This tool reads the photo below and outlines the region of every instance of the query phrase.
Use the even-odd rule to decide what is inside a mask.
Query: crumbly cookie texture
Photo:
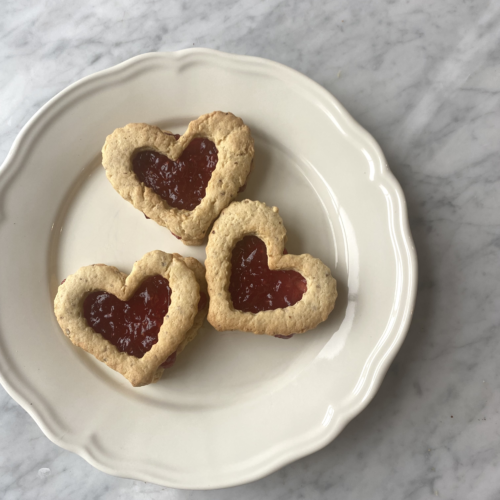
[[[204,241],[207,230],[220,213],[236,196],[239,190],[245,183],[251,169],[254,153],[254,143],[249,129],[241,119],[230,113],[217,111],[202,116],[190,123],[185,133],[177,140],[169,133],[155,126],[144,124],[129,124],[115,131],[107,137],[102,151],[103,163],[108,179],[119,194],[147,216],[159,224],[166,227],[187,245],[201,245]],[[133,170],[132,159],[137,152],[144,150],[152,150],[165,155],[172,160],[177,160],[192,139],[198,137],[209,138],[216,145],[218,152],[218,163],[206,188],[206,195],[195,209],[191,211],[171,207],[164,199],[138,180]]]
[[[206,275],[210,300],[208,320],[218,331],[231,330],[239,330],[272,336],[298,334],[314,328],[326,319],[334,307],[337,296],[336,281],[332,276],[330,270],[324,263],[308,254],[298,255],[283,255],[286,241],[286,232],[277,207],[268,207],[264,202],[245,200],[241,202],[234,202],[223,211],[210,232],[207,246]],[[234,308],[229,291],[232,252],[235,244],[248,235],[256,235],[266,244],[270,270],[296,270],[307,280],[307,290],[300,301],[287,308],[252,313],[239,311]]]
[[[180,353],[196,335],[207,313],[208,305],[198,312],[200,291],[207,291],[204,268],[195,258],[184,258],[177,254],[169,254],[159,251],[153,251],[148,253],[135,263],[131,272],[128,276],[114,267],[100,264],[83,267],[64,281],[59,287],[54,303],[54,311],[60,327],[73,344],[85,350],[128,379],[134,387],[146,385],[158,381],[164,371],[160,366],[174,352]],[[89,293],[100,290],[106,291],[125,301],[131,298],[137,288],[145,278],[154,275],[160,275],[167,279],[172,292],[170,307],[158,334],[158,341],[141,359],[119,351],[115,346],[93,330],[87,323],[83,313],[83,302]]]

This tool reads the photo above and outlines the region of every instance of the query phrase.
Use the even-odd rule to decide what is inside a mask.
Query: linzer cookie
[[[54,304],[56,318],[64,333],[72,342],[127,378],[133,386],[143,386],[159,380],[165,368],[172,365],[176,357],[196,335],[206,316],[208,303],[204,267],[195,258],[184,258],[177,254],[169,254],[159,251],[153,251],[145,255],[134,264],[132,271],[128,276],[113,267],[101,264],[83,267],[63,281],[58,290]]]
[[[144,124],[130,124],[113,132],[107,138],[102,151],[103,163],[108,179],[119,194],[147,216],[159,224],[166,227],[187,245],[199,245],[203,243],[207,231],[212,223],[244,186],[252,165],[254,150],[254,144],[249,129],[241,119],[232,114],[218,111],[200,117],[190,123],[184,135],[174,135],[155,126]]]
[[[276,207],[269,207],[263,202],[245,200],[241,202],[234,202],[223,211],[210,232],[207,245],[206,274],[210,299],[208,320],[218,331],[239,330],[285,338],[314,328],[326,319],[334,307],[337,295],[336,281],[332,276],[329,268],[318,259],[308,255],[290,255],[285,251],[286,231]]]

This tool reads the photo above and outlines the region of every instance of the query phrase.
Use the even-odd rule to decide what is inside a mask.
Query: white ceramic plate
[[[174,53],[143,55],[75,83],[44,106],[22,130],[1,170],[0,275],[0,381],[53,442],[84,457],[89,462],[107,473],[182,488],[216,488],[252,481],[328,444],[372,399],[409,326],[416,290],[416,259],[408,225],[404,197],[377,144],[327,91],[296,71],[270,61],[200,49],[191,49]],[[232,111],[250,126],[256,142],[255,166],[246,190],[239,198],[257,199],[279,207],[289,234],[287,246],[290,253],[309,253],[324,260],[338,281],[339,299],[331,317],[317,329],[287,341],[237,332],[216,333],[208,324],[158,384],[134,390],[126,380],[74,346],[61,334],[51,307],[60,280],[84,265],[104,262],[129,272],[134,261],[153,248],[193,256],[204,262],[205,247],[186,247],[122,199],[111,187],[100,164],[100,151],[107,134],[130,122],[147,122],[182,134],[189,121],[212,110]]]

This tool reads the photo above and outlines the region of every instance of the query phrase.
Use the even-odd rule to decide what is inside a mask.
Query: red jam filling
[[[207,302],[207,296],[204,292],[200,291],[200,297],[198,305],[198,311],[201,311],[206,306]]]
[[[206,188],[218,161],[218,152],[214,143],[206,138],[193,138],[177,161],[172,161],[166,156],[154,151],[142,151],[135,155],[132,161],[134,171],[138,179],[160,196],[171,206],[178,209],[193,210],[205,196]],[[174,138],[179,139],[178,134]]]
[[[141,359],[158,341],[158,334],[171,302],[171,291],[168,280],[159,275],[147,277],[128,301],[122,301],[112,294],[102,291],[96,291],[89,294],[84,300],[83,309],[85,319],[95,332],[99,333],[121,351]],[[198,305],[199,312],[207,305],[207,297],[205,293],[200,291],[200,297]],[[166,367],[171,366],[175,361],[175,352],[161,366]]]
[[[158,334],[171,301],[171,291],[168,280],[159,275],[146,278],[140,285],[131,299],[127,301],[122,301],[112,294],[102,291],[96,291],[89,294],[84,300],[83,309],[85,319],[95,332],[99,333],[121,351],[141,359],[158,341]]]
[[[160,367],[165,368],[169,368],[174,365],[177,356],[177,352],[175,352],[169,356],[164,363],[161,364]]]
[[[236,244],[232,254],[232,270],[229,288],[234,307],[239,311],[257,313],[261,311],[272,310],[292,306],[300,300],[307,289],[307,283],[304,277],[296,271],[288,270],[271,271],[268,266],[267,250],[264,242],[255,236],[246,236]]]

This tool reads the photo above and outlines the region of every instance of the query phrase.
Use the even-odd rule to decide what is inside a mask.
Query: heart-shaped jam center
[[[235,309],[245,312],[257,313],[261,311],[290,307],[300,300],[307,289],[307,281],[300,273],[290,270],[282,270],[274,271],[269,269],[265,243],[256,236],[246,236],[236,244],[233,250],[231,263],[232,267],[229,290]]]
[[[136,290],[132,298],[127,301],[122,301],[114,295],[104,291],[96,291],[91,293],[85,298],[83,306],[84,316],[89,326],[121,351],[141,359],[158,341],[158,334],[171,302],[171,291],[168,280],[159,275],[155,275],[145,279]],[[207,304],[207,295],[201,291],[198,306],[198,311],[202,310]],[[175,351],[161,366],[166,367],[173,365],[176,357]]]
[[[122,301],[114,295],[104,291],[96,291],[89,294],[84,300],[83,309],[85,319],[95,332],[100,333],[104,338],[117,347],[119,351],[127,353],[140,359],[158,341],[158,334],[171,302],[171,291],[168,280],[159,275],[147,277],[141,284],[129,301]]]
[[[148,150],[137,153],[132,160],[134,171],[138,179],[160,196],[172,207],[192,211],[205,196],[206,188],[218,161],[218,152],[214,143],[206,138],[193,138],[177,161],[173,161],[164,155],[157,152]],[[174,135],[177,140],[179,135]]]

